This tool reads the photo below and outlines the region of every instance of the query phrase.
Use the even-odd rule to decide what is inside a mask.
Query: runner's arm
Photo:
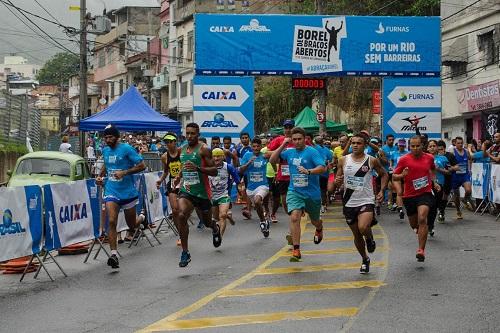
[[[384,194],[384,192],[387,187],[389,178],[388,174],[381,164],[381,163],[378,159],[374,158],[373,160],[372,158],[373,167],[381,178],[381,184],[380,193]]]
[[[348,141],[345,148],[343,149],[342,156],[345,156],[349,154],[349,150],[351,145],[351,138],[353,137],[349,137],[348,140]]]
[[[283,142],[276,150],[272,151],[271,155],[269,158],[269,162],[275,164],[279,163],[280,157],[280,155],[285,148],[288,143],[289,143],[290,139],[288,138],[286,138]]]
[[[337,188],[341,186],[343,182],[344,178],[343,171],[344,158],[342,156],[339,160],[337,167],[337,173],[335,176],[335,183],[334,183]]]
[[[240,178],[237,171],[236,170],[232,165],[227,165],[227,167],[233,181],[237,184],[240,182]]]
[[[198,171],[204,174],[211,176],[217,176],[218,172],[217,168],[214,161],[212,157],[212,153],[211,151],[206,144],[203,144],[203,145],[200,150],[200,155],[205,165],[200,167],[198,167]]]
[[[146,165],[145,165],[144,161],[142,161],[140,162],[131,168],[126,170],[125,171],[125,175],[130,175],[141,172],[142,171],[146,169]]]
[[[245,173],[247,169],[250,165],[255,159],[255,157],[253,157],[249,159],[247,163],[245,159],[242,160],[242,163],[245,163],[243,164],[239,167],[239,171],[242,176]]]
[[[169,152],[165,153],[161,156],[161,160],[163,168],[163,172],[158,181],[156,182],[158,183],[162,183],[167,177],[169,173],[169,171],[167,167],[168,153]]]

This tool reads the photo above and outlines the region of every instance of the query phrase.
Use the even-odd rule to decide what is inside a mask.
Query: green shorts
[[[294,210],[302,210],[308,213],[312,221],[319,221],[320,217],[321,203],[321,199],[319,198],[316,199],[314,198],[304,196],[294,191],[287,191],[286,201],[289,215]]]
[[[229,196],[224,196],[226,197],[217,198],[219,199],[212,200],[212,206],[218,206],[222,204],[230,204],[231,202],[231,200]]]

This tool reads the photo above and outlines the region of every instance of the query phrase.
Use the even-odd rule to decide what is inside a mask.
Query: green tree
[[[59,84],[62,82],[66,82],[72,76],[78,73],[79,69],[79,56],[70,53],[64,52],[55,55],[45,63],[38,73],[37,80],[42,84]]]

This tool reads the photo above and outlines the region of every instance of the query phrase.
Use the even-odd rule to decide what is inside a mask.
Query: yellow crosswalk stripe
[[[245,296],[264,295],[285,293],[289,293],[309,291],[334,290],[344,289],[371,288],[377,288],[385,285],[383,282],[375,280],[368,281],[357,281],[341,282],[326,284],[300,285],[274,286],[228,290],[218,297],[238,297]]]
[[[314,255],[335,254],[357,253],[357,249],[353,247],[348,247],[350,248],[340,248],[330,249],[308,250],[301,250],[301,254],[304,255]],[[389,249],[386,247],[377,247],[377,252],[381,252],[386,251]],[[282,251],[280,256],[290,256],[290,252],[288,251]]]
[[[303,273],[325,271],[341,270],[360,269],[360,262],[356,262],[354,263],[341,263],[325,265],[298,266],[290,267],[265,268],[257,271],[255,275],[265,275],[286,274]],[[386,263],[382,262],[375,262],[371,261],[370,268],[377,268],[386,267]]]
[[[353,307],[348,307],[344,308],[337,308],[310,310],[290,312],[280,312],[244,315],[215,317],[210,317],[195,319],[169,321],[160,325],[152,325],[148,327],[148,332],[200,329],[232,326],[254,324],[265,324],[287,320],[303,320],[327,318],[340,317],[350,317],[357,314],[359,308]]]
[[[323,227],[323,231],[349,231],[352,230],[348,227]],[[304,233],[308,233],[316,231],[315,230],[314,226],[313,228],[306,228],[304,231]],[[379,226],[375,226],[370,229],[374,230],[379,230],[380,228]]]
[[[325,242],[334,242],[349,241],[353,241],[354,237],[352,236],[339,236],[335,237],[327,237],[323,238],[322,243]],[[384,236],[379,234],[375,234],[373,235],[374,239],[384,239]],[[301,242],[302,244],[307,243],[313,243],[313,240],[305,239],[307,240],[301,240]]]

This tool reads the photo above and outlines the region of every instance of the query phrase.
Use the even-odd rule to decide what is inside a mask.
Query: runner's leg
[[[430,208],[429,206],[425,205],[421,205],[417,207],[418,213],[417,212],[418,231],[418,235],[419,249],[421,249],[425,250],[426,243],[427,239],[428,230],[427,221]]]
[[[178,227],[179,235],[181,240],[181,244],[183,251],[188,251],[188,238],[189,234],[188,219],[191,214],[192,214],[194,207],[191,201],[182,197],[178,199],[179,214],[178,217]]]
[[[300,224],[303,212],[302,210],[296,209],[291,212],[290,217],[291,218],[290,223],[290,228],[292,239],[292,241],[294,248],[300,248],[301,228]]]
[[[117,249],[117,223],[118,215],[120,208],[120,207],[117,203],[113,202],[107,202],[105,203],[106,207],[106,211],[108,218],[109,227],[108,228],[108,233],[109,243],[111,251],[116,251]]]
[[[368,258],[366,251],[366,248],[364,238],[360,231],[358,226],[358,222],[354,222],[353,224],[349,225],[354,237],[354,244],[355,246],[362,258],[364,260]]]
[[[226,220],[228,216],[228,211],[230,206],[229,203],[225,203],[221,204],[217,207],[213,207],[214,211],[218,210],[219,221],[219,225],[221,229],[221,235],[225,235],[224,234],[226,227]]]

